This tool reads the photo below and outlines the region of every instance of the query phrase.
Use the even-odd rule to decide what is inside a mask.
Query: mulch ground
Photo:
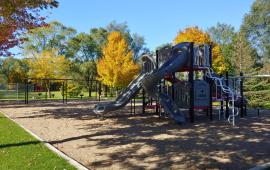
[[[251,168],[259,164],[270,162],[270,111],[266,110],[261,111],[258,118],[256,110],[248,110],[248,116],[236,119],[236,126],[233,126],[224,120],[219,121],[216,114],[212,122],[205,114],[200,114],[196,115],[195,124],[188,123],[181,125],[176,124],[171,120],[159,117],[150,113],[142,115],[140,108],[136,108],[137,112],[135,115],[130,114],[130,108],[129,106],[119,111],[109,114],[103,119],[95,115],[92,110],[96,102],[92,101],[71,101],[67,104],[62,104],[61,101],[47,102],[37,102],[35,103],[31,102],[27,105],[15,102],[0,102],[0,110],[7,114],[17,122],[49,142],[63,152],[91,169],[246,169]]]

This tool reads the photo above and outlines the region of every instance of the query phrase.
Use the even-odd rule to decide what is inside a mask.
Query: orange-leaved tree
[[[99,77],[97,78],[103,83],[109,87],[122,88],[128,85],[133,78],[138,74],[139,69],[139,65],[135,63],[134,62],[132,58],[133,57],[133,53],[130,49],[129,51],[128,45],[125,39],[121,34],[120,32],[112,32],[108,35],[107,40],[108,40],[106,45],[104,46],[102,50],[103,56],[98,60],[97,65],[97,72]]]
[[[212,64],[213,68],[216,73],[222,73],[227,70],[226,69],[224,62],[224,57],[222,56],[220,47],[216,44],[212,43],[212,41],[209,35],[205,32],[201,30],[197,27],[189,27],[184,30],[185,31],[180,31],[174,40],[174,43],[177,44],[183,42],[193,42],[196,44],[211,44],[213,45],[212,54],[213,63]]]

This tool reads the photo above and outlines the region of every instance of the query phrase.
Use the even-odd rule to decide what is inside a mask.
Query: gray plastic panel
[[[194,83],[194,106],[197,107],[202,107],[209,106],[210,99],[209,90],[209,85],[206,81],[200,80],[195,80]]]

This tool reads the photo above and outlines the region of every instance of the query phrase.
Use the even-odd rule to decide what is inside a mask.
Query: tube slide
[[[184,123],[185,121],[185,114],[181,113],[179,108],[175,103],[169,96],[165,94],[159,93],[158,88],[159,81],[165,77],[165,75],[168,75],[175,72],[186,65],[188,62],[188,57],[189,43],[182,43],[173,47],[172,52],[172,57],[162,65],[159,69],[155,70],[152,74],[146,75],[146,77],[141,82],[143,87],[147,93],[151,96],[155,98],[160,98],[160,102],[163,107],[164,107],[165,111],[169,113],[172,118],[178,123]]]
[[[105,113],[119,109],[124,106],[137,94],[139,90],[143,87],[147,93],[151,96],[155,98],[160,98],[161,105],[163,105],[166,112],[168,112],[175,121],[179,123],[185,123],[185,118],[184,114],[180,112],[179,108],[177,106],[170,97],[165,94],[159,93],[158,88],[159,81],[165,77],[165,75],[170,74],[175,72],[182,67],[184,67],[188,62],[188,57],[189,43],[181,43],[173,47],[172,52],[172,57],[161,66],[160,68],[156,69],[149,73],[142,73],[133,80],[129,85],[118,97],[115,101],[107,103],[99,104],[95,106],[94,111],[96,113]]]

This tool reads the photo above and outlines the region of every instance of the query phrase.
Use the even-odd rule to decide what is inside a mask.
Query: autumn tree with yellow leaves
[[[50,97],[50,81],[47,79],[56,79],[65,78],[66,75],[70,67],[69,62],[63,55],[58,55],[56,51],[54,50],[52,51],[44,51],[40,53],[37,53],[30,57],[28,60],[29,69],[28,76],[32,78],[39,79],[46,79],[48,80],[44,80],[45,84],[45,86]]]
[[[205,32],[201,30],[197,27],[189,27],[184,30],[185,31],[180,31],[174,40],[174,43],[177,44],[183,42],[193,42],[196,44],[211,44],[213,45],[212,52],[212,57],[213,61],[212,65],[215,72],[220,74],[221,73],[222,73],[227,70],[226,69],[224,62],[224,57],[222,56],[220,47],[216,44],[212,43],[210,36]]]
[[[109,87],[122,88],[128,85],[133,78],[138,74],[139,69],[139,65],[135,63],[134,62],[132,58],[133,57],[133,53],[130,49],[129,51],[128,45],[125,39],[121,34],[120,32],[112,32],[108,35],[107,39],[107,43],[103,49],[102,50],[103,56],[98,60],[97,65],[97,72],[99,77],[97,78],[103,83]]]

